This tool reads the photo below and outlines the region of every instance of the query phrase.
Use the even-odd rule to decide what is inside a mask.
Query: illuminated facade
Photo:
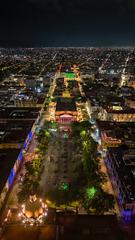
[[[29,132],[25,141],[24,142],[23,148],[21,149],[20,149],[18,144],[16,144],[16,148],[17,149],[13,148],[14,144],[11,146],[11,145],[9,146],[13,149],[11,151],[18,151],[19,154],[18,155],[15,161],[13,166],[10,171],[9,175],[6,181],[5,180],[5,184],[0,194],[0,208],[1,208],[3,204],[6,197],[8,191],[12,186],[14,180],[17,172],[20,166],[23,159],[23,150],[25,150],[26,151],[32,139],[34,130],[35,130],[35,123],[32,128]],[[6,147],[8,151],[9,150],[8,145],[9,147],[8,143],[7,146],[5,143],[5,149]],[[11,163],[12,161],[12,154],[11,156]]]
[[[113,147],[117,147],[123,142],[121,140],[111,136],[110,131],[104,131],[102,132],[101,133],[101,143],[104,150],[104,148]]]
[[[124,122],[134,122],[135,120],[135,110],[131,109],[131,110],[129,109],[128,111],[124,110],[109,110],[103,109],[101,116],[101,120],[108,121]]]
[[[55,119],[58,122],[64,124],[70,123],[70,122],[78,120],[77,119],[77,111],[75,101],[71,98],[59,98],[56,104]]]
[[[61,72],[61,77],[63,77],[67,79],[68,80],[76,79],[75,78],[75,73],[73,72]]]
[[[77,121],[77,112],[75,111],[70,112],[72,111],[57,111],[55,114],[56,121],[60,123],[65,124],[70,123],[74,121]]]
[[[115,191],[119,204],[121,212],[121,216],[123,217],[125,221],[129,221],[129,222],[134,219],[135,219],[135,191],[134,187],[135,181],[135,169],[134,165],[135,151],[134,149],[124,150],[120,148],[111,148],[107,153],[106,162],[109,172]]]

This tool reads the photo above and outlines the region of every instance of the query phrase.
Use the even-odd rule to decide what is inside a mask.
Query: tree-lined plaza
[[[106,175],[102,172],[100,168],[99,154],[97,150],[97,144],[91,136],[91,124],[87,121],[80,122],[73,122],[71,125],[71,132],[67,139],[64,139],[64,135],[59,132],[57,123],[52,123],[46,122],[44,127],[40,131],[37,136],[39,142],[38,146],[36,150],[36,158],[29,162],[25,163],[26,172],[22,187],[18,197],[22,201],[26,201],[30,194],[36,194],[48,200],[49,200],[50,206],[52,206],[64,208],[68,206],[71,207],[83,207],[88,214],[102,214],[106,213],[114,208],[114,197],[103,189],[103,185],[106,181]],[[48,154],[50,147],[52,150],[52,144],[60,159],[61,155],[60,154],[62,150],[60,147],[63,147],[60,142],[64,143],[65,151],[63,158],[66,167],[66,165],[68,160],[66,156],[68,151],[68,143],[72,149],[70,153],[70,157],[71,163],[68,162],[68,168],[70,167],[69,171],[65,170],[65,179],[61,179],[60,173],[56,159],[52,152]],[[49,187],[49,191],[42,190],[43,186],[42,177],[44,182],[48,178],[44,178],[44,172],[47,176],[47,174],[54,175],[54,181]],[[50,172],[49,166],[53,165],[55,161],[57,167],[54,172]],[[48,162],[48,173],[43,170],[47,167],[47,160]],[[73,175],[68,173],[71,172],[73,171]],[[74,169],[71,167],[74,166]]]

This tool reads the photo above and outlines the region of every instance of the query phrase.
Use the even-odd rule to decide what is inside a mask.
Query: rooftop
[[[18,149],[12,149],[12,152],[11,149],[5,149],[7,150],[1,149],[0,150],[0,192],[2,191],[10,174],[11,170],[12,169],[14,165],[16,160],[18,157],[20,150]]]
[[[14,119],[36,119],[39,113],[40,108],[19,108],[9,107],[11,108],[5,107],[0,107],[0,119],[9,119],[13,120]]]
[[[115,169],[118,175],[119,180],[123,189],[124,189],[125,197],[125,201],[129,203],[131,202],[135,202],[135,187],[134,189],[135,183],[135,148],[131,149],[121,146],[121,147],[111,149],[113,148],[110,148],[109,151],[109,155],[110,155],[112,159],[112,163],[115,167]]]
[[[76,107],[75,100],[72,98],[58,98],[56,106],[56,111],[76,111]]]
[[[27,136],[29,131],[30,131],[34,122],[35,121],[30,120],[24,121],[19,121],[13,120],[15,121],[8,121],[8,120],[0,124],[0,143],[23,143]]]

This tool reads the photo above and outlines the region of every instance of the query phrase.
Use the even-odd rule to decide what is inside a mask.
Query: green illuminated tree
[[[93,186],[91,187],[86,189],[87,198],[89,199],[93,199],[95,196],[97,192],[97,189]]]
[[[71,128],[73,133],[75,136],[80,135],[81,132],[85,130],[86,131],[88,132],[90,130],[91,126],[90,122],[88,121],[83,121],[81,122],[74,122],[71,124]]]
[[[87,213],[100,214],[104,214],[104,213],[114,209],[114,199],[113,195],[106,192],[100,187],[96,187],[92,186],[87,188],[86,189],[84,193],[84,198],[83,205],[87,212]]]

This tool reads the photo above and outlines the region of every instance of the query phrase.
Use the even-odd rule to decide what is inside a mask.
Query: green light
[[[68,138],[68,134],[66,133],[64,133],[63,137],[64,135],[64,139],[67,139]]]
[[[47,131],[46,130],[45,135],[46,137],[50,137],[50,133]]]
[[[86,135],[86,131],[84,130],[82,130],[80,134],[82,138],[83,137]]]
[[[64,73],[64,77],[66,78],[73,79],[75,78],[75,76],[74,72],[66,72],[68,73]]]
[[[69,190],[69,184],[67,183],[62,183],[61,187],[60,185],[60,190],[64,190],[65,191]]]
[[[97,191],[95,187],[90,187],[92,188],[88,188],[87,187],[86,192],[89,199],[95,198],[94,197]]]
[[[64,183],[63,185],[63,189],[66,190],[68,190],[69,186],[67,183]]]
[[[57,124],[54,122],[52,122],[51,125],[52,128],[57,128]]]
[[[88,144],[87,141],[83,141],[82,143],[84,148],[87,147]]]

